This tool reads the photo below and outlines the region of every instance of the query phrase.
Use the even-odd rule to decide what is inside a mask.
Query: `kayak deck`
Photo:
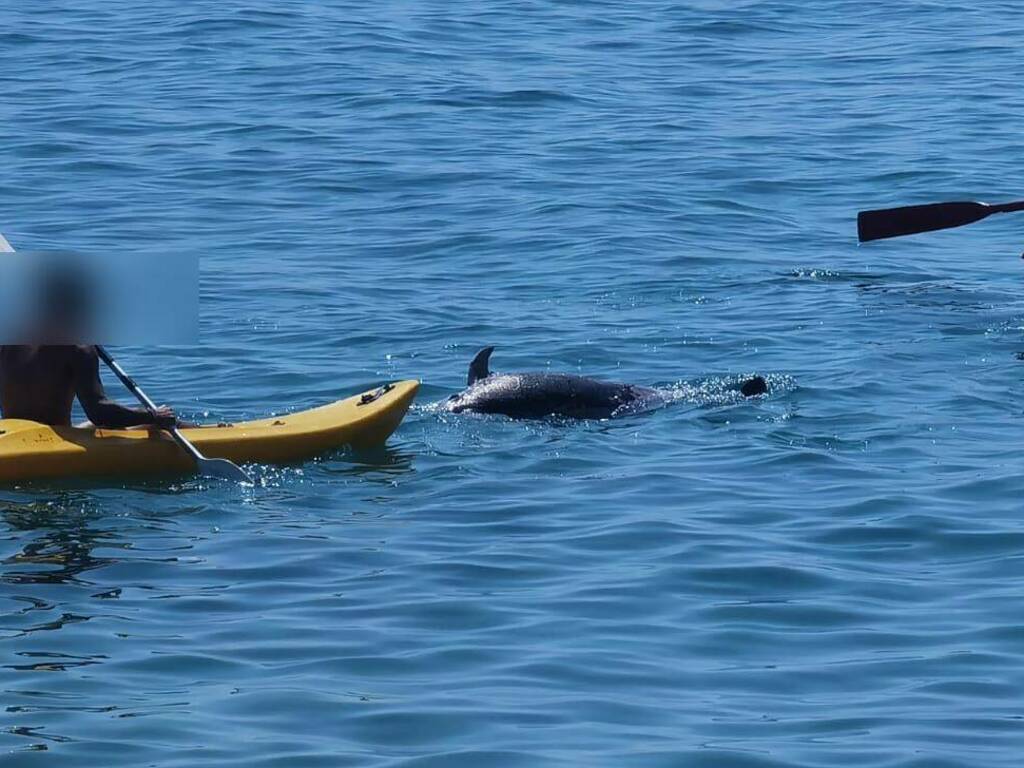
[[[418,391],[419,381],[401,381],[313,409],[264,419],[233,424],[181,429],[182,433],[208,458],[223,458],[239,463],[269,463],[297,461],[346,445],[358,449],[382,445],[402,421]],[[16,481],[40,478],[194,472],[194,464],[166,432],[155,430],[120,430],[50,426],[26,420],[0,419],[0,481]]]

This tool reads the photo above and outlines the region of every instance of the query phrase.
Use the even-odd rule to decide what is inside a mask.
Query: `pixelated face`
[[[198,339],[198,258],[189,255],[169,254],[163,257],[135,257],[57,252],[34,252],[0,253],[0,344],[191,344]]]
[[[35,285],[29,288],[37,293],[32,312],[34,316],[30,321],[29,332],[39,337],[32,340],[36,343],[74,343],[88,339],[94,334],[96,287],[92,285],[88,271],[79,269],[74,265],[48,264],[40,269],[36,276]]]

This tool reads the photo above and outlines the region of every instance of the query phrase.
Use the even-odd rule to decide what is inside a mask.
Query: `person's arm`
[[[176,425],[176,419],[173,411],[164,405],[156,410],[156,419],[147,409],[125,407],[114,402],[106,394],[99,373],[99,358],[94,348],[90,346],[75,347],[72,361],[76,394],[89,420],[98,427],[112,428],[117,429],[140,425],[155,425],[165,429]]]

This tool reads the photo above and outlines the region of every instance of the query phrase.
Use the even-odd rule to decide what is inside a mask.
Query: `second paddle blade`
[[[960,226],[974,222],[984,218],[993,212],[988,204],[976,202],[947,202],[868,211],[863,211],[858,214],[858,237],[860,242],[895,237]]]

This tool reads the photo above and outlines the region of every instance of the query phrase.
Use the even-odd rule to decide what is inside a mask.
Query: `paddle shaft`
[[[135,382],[106,351],[101,345],[95,345],[96,352],[102,360],[115,374],[129,391],[139,400],[155,419],[156,405]],[[207,460],[180,431],[177,427],[173,427],[168,430],[177,443],[199,464]]]
[[[1017,201],[1008,203],[990,205],[990,213],[1004,213],[1024,211],[1024,201]]]
[[[985,208],[985,213],[983,218],[993,214],[1017,212],[1024,210],[1024,201],[1016,201],[1007,203],[997,204],[977,203]]]

